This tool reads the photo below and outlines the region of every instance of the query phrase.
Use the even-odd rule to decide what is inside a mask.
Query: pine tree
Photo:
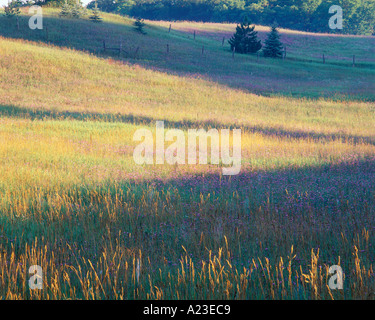
[[[71,14],[71,7],[68,5],[67,0],[64,1],[66,2],[62,5],[61,10],[59,14],[60,17],[69,17]]]
[[[140,18],[137,18],[135,22],[134,21],[135,30],[141,33],[142,34],[146,34],[146,33],[143,29],[145,25],[144,20]]]
[[[271,32],[269,33],[267,38],[265,41],[265,46],[263,50],[264,57],[282,58],[283,54],[283,45],[280,40],[280,35],[277,29],[277,27],[275,23],[271,28]]]
[[[75,4],[72,7],[71,12],[71,16],[74,18],[79,19],[82,15],[83,14],[82,11],[82,7],[79,1],[80,0],[77,0]]]
[[[16,16],[20,15],[19,3],[15,0],[10,1],[12,2],[8,2],[8,5],[4,7],[4,9],[6,16],[10,18]]]
[[[92,22],[96,22],[97,23],[102,22],[102,18],[100,16],[100,12],[97,5],[97,1],[95,1],[95,6],[93,10],[92,14],[89,18]]]
[[[247,53],[255,53],[259,51],[262,47],[261,41],[258,39],[256,30],[254,32],[255,26],[251,26],[251,24],[245,16],[244,21],[236,27],[236,32],[229,41],[228,41],[231,47],[231,51],[235,50],[238,53],[246,54]]]

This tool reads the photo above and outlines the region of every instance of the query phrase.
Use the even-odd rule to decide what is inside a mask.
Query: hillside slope
[[[263,59],[257,62],[255,56],[232,57],[210,31],[193,41],[189,30],[168,31],[161,22],[147,28],[148,35],[142,36],[132,30],[131,21],[114,15],[104,15],[105,23],[98,25],[83,20],[73,21],[46,17],[49,41],[44,31],[35,33],[1,27],[10,22],[0,17],[0,148],[0,276],[0,298],[13,299],[320,299],[366,298],[372,292],[374,277],[372,271],[374,238],[371,232],[375,226],[375,153],[374,70],[370,62],[353,68],[342,61],[324,65],[298,58],[282,61]],[[154,132],[156,120],[164,120],[167,128],[215,128],[242,128],[242,170],[238,176],[228,177],[221,174],[221,165],[136,165],[133,159],[135,129],[146,128]],[[348,276],[344,291],[331,292],[327,287],[328,267],[339,262]],[[28,290],[25,266],[41,264],[45,275],[44,290]],[[108,46],[115,46],[120,36],[129,55],[101,51],[104,34]],[[316,284],[307,284],[305,279],[312,274],[316,275]],[[348,42],[367,43],[361,38],[348,38]],[[193,28],[209,29],[213,26],[192,24]],[[170,44],[169,55],[164,51],[166,43]],[[45,10],[55,16],[55,10]],[[133,56],[139,46],[138,56]]]
[[[226,41],[235,30],[235,25],[228,25],[189,23],[172,23],[172,31],[168,33],[169,23],[147,21],[147,35],[143,36],[135,32],[130,19],[110,14],[103,14],[104,20],[102,24],[89,23],[85,19],[77,20],[61,19],[57,17],[58,9],[44,9],[44,21],[46,28],[42,30],[29,30],[28,25],[28,18],[23,15],[20,19],[20,30],[17,31],[16,22],[0,16],[0,35],[8,37],[47,42],[59,46],[84,50],[102,56],[108,56],[143,66],[181,75],[193,75],[206,78],[231,87],[244,89],[264,95],[282,95],[313,98],[326,97],[337,99],[359,99],[374,100],[375,66],[374,52],[375,38],[369,37],[332,36],[318,34],[311,34],[282,30],[282,39],[287,48],[287,61],[278,61],[250,56],[236,55],[234,62]],[[110,50],[103,51],[103,39],[107,48],[119,47],[121,42],[124,51],[121,56],[116,51]],[[264,39],[266,28],[258,27],[262,39]],[[356,56],[357,68],[352,68],[352,55]],[[321,63],[323,53],[326,58],[326,64]],[[193,30],[197,33],[195,42],[193,38]],[[225,45],[222,47],[222,37],[225,37]],[[25,7],[22,12],[28,13]]]

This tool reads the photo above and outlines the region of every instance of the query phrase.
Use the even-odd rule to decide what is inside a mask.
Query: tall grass
[[[160,22],[153,22],[144,38],[131,30],[131,20],[104,14],[106,21],[99,27],[84,21],[57,20],[55,10],[46,10],[51,15],[49,44],[40,41],[44,34],[18,33],[13,29],[1,28],[0,50],[0,296],[4,299],[369,299],[373,297],[375,155],[374,137],[373,70],[367,66],[352,69],[342,65],[323,66],[305,61],[274,62],[266,59],[257,65],[252,57],[238,57],[232,69],[225,62],[232,57],[207,33],[193,45],[187,34],[173,30],[169,36]],[[131,157],[136,144],[131,138],[139,127],[155,130],[155,120],[165,120],[167,128],[237,128],[242,128],[242,170],[239,176],[223,177],[219,166],[137,166]],[[104,36],[126,35],[133,46],[143,45],[139,58],[108,56],[96,51],[93,44]],[[328,288],[329,267],[336,264],[342,266],[344,273],[344,290],[332,290]],[[44,290],[30,290],[28,268],[36,264],[43,268]],[[166,58],[162,44],[174,38],[178,54]],[[200,48],[203,42],[207,48],[207,58],[186,48]],[[295,90],[282,79],[292,77],[301,85]],[[260,86],[259,92],[246,90],[248,81]],[[366,43],[362,38],[348,38],[348,42]],[[53,26],[63,26],[66,33],[54,31]],[[316,40],[322,46],[326,38],[317,35]],[[304,35],[297,33],[295,41],[302,41]],[[270,85],[275,91],[271,97],[267,91]],[[190,28],[198,28],[199,24],[184,24]]]

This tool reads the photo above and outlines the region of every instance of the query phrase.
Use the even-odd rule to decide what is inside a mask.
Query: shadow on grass
[[[346,75],[347,71],[343,70],[332,72],[329,66],[323,66],[290,61],[286,64],[272,59],[262,59],[258,62],[256,56],[239,56],[233,61],[231,53],[220,45],[214,46],[205,39],[195,41],[188,37],[186,33],[178,31],[168,32],[167,28],[151,26],[147,27],[148,35],[143,36],[135,32],[131,24],[120,24],[105,22],[98,24],[94,24],[86,20],[77,20],[61,19],[49,16],[44,17],[44,30],[32,30],[28,28],[28,17],[20,16],[20,30],[17,29],[15,20],[0,17],[0,35],[9,38],[16,38],[52,44],[61,47],[66,47],[94,54],[99,57],[111,58],[133,64],[140,65],[145,68],[159,70],[163,72],[185,76],[202,77],[228,87],[244,90],[265,96],[278,95],[292,97],[305,97],[311,99],[318,99],[322,97],[339,100],[366,100],[371,101],[375,99],[372,93],[372,74],[368,72],[358,74],[361,81],[342,82],[342,77]],[[109,48],[120,48],[120,42],[124,51],[120,55],[118,51]],[[107,51],[103,50],[103,40],[105,40]],[[321,80],[325,79],[325,87],[321,86]],[[338,89],[337,82],[344,88]],[[308,70],[309,77],[305,76]],[[367,83],[364,88],[363,83]]]
[[[138,182],[127,180],[105,182],[101,185],[78,185],[69,187],[60,191],[68,201],[56,219],[53,199],[56,194],[56,189],[40,194],[35,198],[22,200],[30,205],[23,219],[8,220],[6,212],[1,217],[2,225],[8,239],[16,237],[18,241],[33,240],[35,236],[43,236],[51,243],[57,243],[63,239],[70,243],[77,243],[78,247],[90,241],[97,244],[87,255],[100,252],[103,238],[108,240],[108,227],[113,237],[120,233],[125,236],[124,247],[132,248],[136,244],[141,247],[143,254],[151,256],[155,262],[161,258],[156,248],[168,247],[166,254],[169,261],[177,261],[183,252],[182,248],[199,248],[198,259],[202,259],[206,252],[205,245],[214,250],[225,246],[224,235],[228,238],[234,258],[234,263],[246,262],[250,258],[272,253],[276,256],[288,254],[291,246],[296,244],[300,253],[308,258],[312,247],[323,247],[322,257],[337,258],[336,253],[331,256],[333,246],[339,251],[341,245],[352,251],[340,240],[342,231],[349,240],[365,228],[372,231],[375,226],[375,158],[326,166],[250,172],[243,172],[236,176],[230,177],[208,172],[204,174],[155,179]],[[209,243],[199,245],[203,232]],[[44,202],[42,214],[38,212],[40,198]],[[259,241],[271,250],[263,251],[259,245]],[[57,228],[54,233],[47,226]],[[119,198],[124,205],[114,201]],[[127,238],[128,233],[132,235],[131,239]]]
[[[244,132],[259,133],[266,136],[283,138],[302,139],[309,139],[317,141],[340,141],[355,144],[365,143],[375,145],[375,137],[358,136],[340,133],[334,134],[328,134],[309,131],[301,131],[297,130],[293,131],[280,128],[244,125],[243,124],[223,123],[212,121],[186,120],[176,121],[164,119],[165,127],[172,128],[188,129],[211,128],[221,129],[222,128],[230,129],[241,128]],[[0,105],[0,115],[8,117],[19,118],[24,118],[34,120],[67,120],[90,121],[119,122],[140,125],[154,126],[156,121],[163,120],[145,116],[140,116],[132,114],[127,114],[91,113],[86,113],[70,111],[57,111],[38,109],[31,109],[13,106]]]
[[[323,273],[326,267],[339,263],[349,276],[345,277],[347,292],[352,292],[352,278],[360,259],[354,261],[354,252],[360,256],[361,267],[367,272],[361,273],[361,277],[371,277],[372,264],[375,258],[373,230],[375,226],[374,198],[375,166],[374,160],[317,168],[307,168],[261,173],[243,173],[235,177],[220,177],[214,174],[135,184],[122,181],[120,185],[94,186],[87,189],[87,185],[67,188],[58,192],[55,188],[48,193],[21,199],[26,212],[21,215],[14,214],[11,207],[0,215],[1,252],[10,258],[8,264],[15,267],[8,272],[12,275],[30,261],[18,263],[19,256],[29,254],[39,261],[53,259],[47,274],[53,274],[52,282],[74,287],[70,292],[82,296],[81,291],[85,288],[77,270],[87,278],[93,273],[102,282],[103,299],[114,299],[116,290],[103,290],[107,276],[120,289],[125,288],[124,292],[133,292],[135,279],[135,260],[140,256],[142,269],[140,279],[145,287],[138,296],[149,299],[146,283],[156,287],[164,287],[163,282],[180,281],[182,288],[178,298],[205,298],[208,291],[215,292],[220,299],[225,296],[219,281],[229,273],[236,274],[232,281],[240,281],[248,277],[256,287],[245,290],[243,296],[247,299],[271,299],[266,287],[267,271],[280,268],[282,276],[286,267],[306,273],[311,269],[312,251],[317,255],[317,272]],[[211,283],[211,274],[218,275],[215,290],[202,287],[205,274]],[[163,299],[174,298],[168,290],[164,290]],[[180,280],[185,271],[196,275]],[[55,270],[67,270],[64,276],[57,276]],[[293,281],[290,290],[302,290]],[[181,288],[173,283],[172,293]],[[207,272],[204,266],[213,265]],[[70,272],[73,268],[78,280]],[[229,297],[236,299],[236,292]],[[245,276],[239,274],[247,269]],[[278,274],[272,279],[280,280]],[[44,255],[39,259],[39,251]],[[130,293],[128,299],[135,298]],[[86,280],[89,285],[95,282]]]
[[[375,157],[362,160],[354,160],[350,162],[344,162],[337,164],[329,164],[320,166],[302,167],[293,167],[281,169],[266,170],[244,171],[234,176],[224,176],[214,173],[209,173],[169,179],[165,181],[153,181],[157,185],[167,187],[175,187],[195,193],[198,201],[199,194],[214,194],[219,197],[232,196],[236,191],[242,200],[248,199],[253,201],[255,211],[259,205],[266,205],[270,203],[286,213],[293,208],[301,213],[309,207],[321,212],[326,211],[336,213],[343,205],[347,205],[351,202],[358,204],[358,208],[352,205],[351,209],[355,210],[365,205],[370,210],[375,210],[372,204],[375,200]]]

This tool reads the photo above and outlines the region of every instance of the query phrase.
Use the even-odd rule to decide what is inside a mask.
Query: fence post
[[[225,38],[226,37],[223,37],[222,42],[222,46],[224,46]]]
[[[353,67],[355,67],[355,63],[356,63],[355,59],[355,55],[353,55]]]
[[[170,23],[169,30],[168,32],[170,33],[171,29],[171,25]]]
[[[167,53],[169,53],[169,44],[167,44]]]
[[[103,50],[105,53],[106,49],[106,44],[104,39],[103,41]]]
[[[233,60],[235,55],[235,49],[236,51],[235,47],[233,47],[232,56]]]

